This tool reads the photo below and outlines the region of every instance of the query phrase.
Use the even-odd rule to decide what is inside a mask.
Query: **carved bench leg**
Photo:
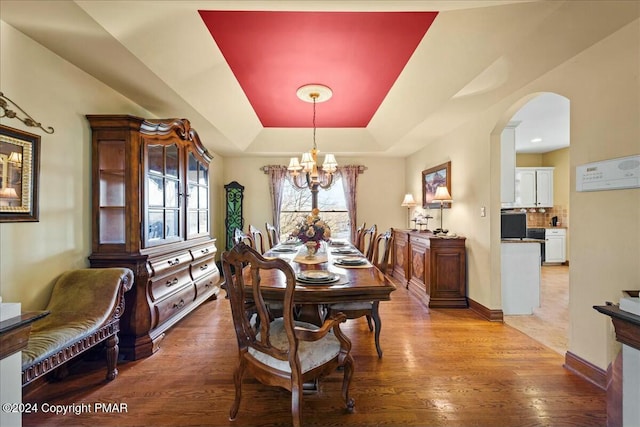
[[[117,362],[119,354],[119,337],[115,334],[106,339],[106,351],[107,373],[106,379],[109,381],[115,379],[118,374],[117,366]]]

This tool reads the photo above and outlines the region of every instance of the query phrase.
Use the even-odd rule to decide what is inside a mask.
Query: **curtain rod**
[[[259,170],[263,171],[266,175],[270,169],[275,168],[281,168],[285,169],[288,167],[281,165],[266,165],[259,168]],[[344,168],[348,166],[351,166],[358,167],[359,173],[364,173],[364,171],[368,169],[366,166],[362,165],[347,165],[343,166],[338,166],[338,171],[342,168]]]

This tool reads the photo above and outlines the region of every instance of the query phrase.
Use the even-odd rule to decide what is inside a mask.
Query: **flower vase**
[[[316,256],[317,250],[317,246],[316,242],[312,241],[310,241],[305,243],[306,249],[307,249],[307,253],[305,257],[307,259],[314,259]]]

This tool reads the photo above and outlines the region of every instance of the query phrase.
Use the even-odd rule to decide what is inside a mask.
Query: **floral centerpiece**
[[[320,247],[322,241],[328,241],[331,236],[331,232],[330,228],[319,216],[319,209],[316,208],[312,210],[312,214],[308,216],[299,223],[291,234],[291,238],[297,238],[305,244],[309,252],[309,255],[314,255],[315,253]]]

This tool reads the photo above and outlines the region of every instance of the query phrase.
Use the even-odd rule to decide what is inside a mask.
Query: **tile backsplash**
[[[541,208],[536,209],[532,208],[526,209],[527,213],[527,227],[550,227],[552,222],[552,217],[557,216],[558,218],[558,227],[568,227],[568,209],[563,206],[557,205],[551,208],[539,209]],[[522,209],[517,208],[512,211],[521,211]]]

